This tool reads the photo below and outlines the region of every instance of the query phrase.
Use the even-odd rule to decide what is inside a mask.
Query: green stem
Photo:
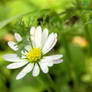
[[[88,39],[90,50],[91,48],[90,52],[91,51],[90,53],[92,54],[92,43],[89,30],[88,25],[86,25],[85,28],[87,30],[85,30],[87,41]]]
[[[48,79],[51,84],[51,86],[54,90],[55,92],[59,92],[57,87],[53,80],[52,79],[49,73],[47,75]]]
[[[56,91],[54,92],[59,92],[57,87],[49,74],[48,72],[47,77],[48,79],[51,84],[51,87]],[[49,87],[48,91],[51,92],[51,89]],[[40,66],[39,67],[41,70]],[[39,65],[39,64],[38,63],[38,65]],[[43,82],[44,84],[44,81]]]
[[[41,77],[37,77],[39,78],[36,78],[38,82],[42,84],[43,85],[44,85],[44,81]],[[48,89],[45,89],[49,92],[52,92],[50,88],[46,85],[47,87],[46,88]]]
[[[74,83],[74,88],[78,87],[78,83],[75,71],[74,72],[74,67],[72,63],[73,62],[69,62],[70,73],[70,77],[73,79]],[[71,53],[70,52],[69,45],[65,37],[65,33],[63,36],[63,42],[66,53],[67,57],[69,60],[70,61],[72,61]]]
[[[85,34],[86,38],[88,41],[89,47],[88,51],[89,51],[90,56],[92,56],[92,42],[90,29],[89,25],[91,24],[87,24],[87,26],[86,24],[84,28],[85,30]],[[88,20],[87,17],[86,17],[83,22],[86,22]]]

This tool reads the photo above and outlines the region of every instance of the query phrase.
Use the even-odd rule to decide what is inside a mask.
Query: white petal
[[[27,51],[23,50],[22,50],[21,53],[21,55],[22,53],[21,58],[28,58],[26,57]]]
[[[10,41],[9,40],[8,45],[12,50],[17,51],[18,49],[18,47],[15,42]]]
[[[57,60],[53,60],[53,63],[56,64],[62,63],[64,61],[61,59]]]
[[[41,68],[44,73],[48,73],[48,67],[46,63],[40,62],[39,63],[39,64]]]
[[[31,45],[27,45],[26,47],[25,45],[25,49],[29,52],[32,48]]]
[[[35,27],[32,26],[30,30],[30,36],[32,43],[33,47],[35,47],[35,33],[36,31]]]
[[[46,66],[52,67],[54,64],[58,64],[63,62],[63,60],[61,59],[63,56],[64,55],[56,54],[58,55],[47,56],[43,57],[42,63],[44,63],[48,65]]]
[[[43,47],[48,37],[48,29],[46,27],[43,31],[42,36],[42,47]]]
[[[34,77],[38,76],[40,72],[39,67],[37,64],[35,64],[32,74]]]
[[[5,61],[14,62],[23,62],[24,60],[19,58],[17,55],[18,54],[7,54],[3,56],[3,59],[7,60]]]
[[[27,50],[23,50],[21,51],[22,57],[20,58],[27,58],[26,55],[32,48],[30,45],[29,45],[25,46],[25,48]]]
[[[35,36],[35,42],[36,48],[41,48],[42,45],[41,40],[42,35],[42,31],[40,26],[39,25],[36,29]]]
[[[27,51],[23,50],[22,49],[21,54],[26,55],[27,53]]]
[[[62,58],[64,56],[60,54],[56,54],[58,55],[46,56],[44,58],[52,60],[56,60]]]
[[[53,63],[51,59],[45,58],[43,56],[43,58],[40,62],[47,65],[48,67],[52,67],[53,65]]]
[[[17,41],[18,42],[22,41],[22,36],[21,38],[20,34],[16,33],[14,35]]]
[[[24,55],[21,56],[22,59],[26,59],[27,57]]]
[[[16,80],[18,80],[22,78],[28,73],[32,71],[33,67],[34,64],[30,63],[16,76]]]
[[[23,66],[29,62],[27,61],[22,61],[24,62],[19,62],[10,64],[6,67],[9,69],[14,69],[19,68]]]
[[[57,34],[51,33],[53,34],[50,34],[42,50],[43,54],[45,54],[49,52],[55,45],[57,41]]]

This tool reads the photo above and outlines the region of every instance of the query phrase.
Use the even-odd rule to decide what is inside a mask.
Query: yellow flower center
[[[27,57],[30,62],[34,62],[40,59],[41,58],[41,54],[42,54],[40,49],[38,48],[33,48],[31,51],[26,54]]]

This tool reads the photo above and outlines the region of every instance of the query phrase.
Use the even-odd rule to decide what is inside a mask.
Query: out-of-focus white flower
[[[38,76],[40,72],[40,67],[41,69],[44,73],[48,73],[48,67],[50,67],[54,65],[54,64],[58,64],[63,62],[63,60],[61,58],[64,56],[59,54],[50,56],[45,56],[45,54],[47,54],[55,45],[57,41],[57,34],[55,33],[50,33],[52,34],[48,35],[48,30],[46,27],[43,31],[43,33],[41,28],[39,25],[37,28],[33,27],[30,30],[30,37],[32,44],[32,46],[29,45],[25,46],[25,50],[22,50],[21,53],[21,57],[18,57],[17,54],[8,54],[3,56],[3,57],[6,61],[13,62],[13,63],[8,65],[7,68],[10,69],[14,69],[22,67],[25,65],[26,65],[23,69],[17,76],[16,78],[17,80],[22,78],[28,73],[32,71],[32,75],[34,76]],[[16,43],[14,42],[9,41],[8,43],[9,47],[15,51],[19,50],[18,49],[18,47]],[[16,35],[14,35],[17,41],[18,42],[22,41],[22,37],[17,33],[14,34]]]

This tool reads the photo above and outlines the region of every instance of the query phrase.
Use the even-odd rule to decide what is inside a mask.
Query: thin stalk
[[[72,63],[70,62],[69,63],[70,73],[70,77],[73,79],[74,83],[74,89],[78,87],[78,83],[75,71],[74,72],[74,67]],[[63,35],[63,42],[66,53],[67,57],[69,60],[69,61],[72,61],[72,59],[70,51],[69,46],[64,34]]]
[[[59,92],[58,89],[58,88],[52,79],[49,73],[47,75],[48,79],[51,84],[51,86],[54,90],[55,92]]]
[[[92,42],[91,35],[90,30],[91,32],[89,25],[91,24],[86,24],[84,27],[85,34],[87,41],[88,39],[89,49],[89,53],[91,57],[92,55]],[[87,23],[85,22],[88,21],[88,17],[86,15],[83,19],[83,22]]]
[[[44,85],[44,80],[40,77],[39,77],[35,79],[37,80],[37,81],[43,85]],[[46,90],[49,92],[53,92],[52,91],[46,84],[47,88]]]
[[[89,52],[92,57],[92,41],[90,35],[89,28],[87,24],[85,27],[85,35],[89,43]]]
[[[51,86],[54,90],[55,92],[59,92],[57,87],[49,74],[50,73],[46,74],[48,79],[51,84]],[[51,89],[49,88],[48,87],[48,91],[51,92]],[[40,65],[38,63],[40,69],[41,71]],[[43,83],[45,82],[43,81],[42,79]]]

